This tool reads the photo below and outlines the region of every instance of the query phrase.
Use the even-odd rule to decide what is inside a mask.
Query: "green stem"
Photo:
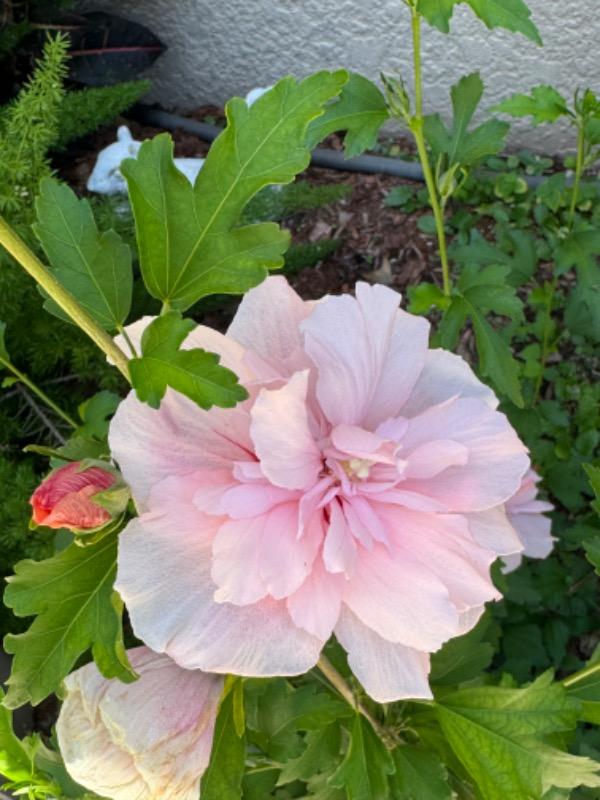
[[[422,167],[430,204],[434,217],[442,268],[443,286],[444,295],[450,297],[452,289],[445,228],[445,219],[428,153],[423,129],[424,125],[423,114],[423,90],[421,52],[421,24],[420,17],[416,8],[411,6],[413,48],[414,74],[415,113],[410,122],[410,127],[414,137]]]
[[[574,222],[576,209],[579,198],[581,180],[584,168],[585,158],[585,126],[583,120],[579,120],[578,125],[578,138],[576,164],[575,175],[571,196],[571,200],[568,219],[569,225],[571,228]]]
[[[47,394],[22,372],[11,362],[0,357],[0,363],[14,375],[20,382],[26,386],[47,406],[51,409],[69,425],[75,430],[78,426],[77,422],[55,403]]]
[[[128,347],[133,358],[137,358],[138,356],[135,346],[129,336],[125,327],[121,325],[118,325],[117,328],[118,331],[123,338]]]
[[[130,378],[127,357],[111,338],[79,304],[76,300],[54,277],[51,273],[10,226],[0,216],[0,243],[15,259],[36,281],[40,286],[75,323],[86,333],[114,364],[130,383]]]
[[[377,721],[371,714],[357,699],[354,693],[343,677],[325,656],[322,654],[317,665],[319,669],[349,705],[356,711],[366,718],[380,738],[389,749],[393,749],[397,744],[390,732]]]
[[[566,688],[569,688],[586,679],[600,672],[600,661],[583,669],[566,678],[562,681],[562,685]]]
[[[550,349],[550,334],[552,326],[552,312],[557,286],[557,278],[553,276],[550,292],[546,304],[542,345],[542,349],[540,359],[540,371],[538,376],[536,382],[532,407],[536,406],[540,398],[545,369]]]

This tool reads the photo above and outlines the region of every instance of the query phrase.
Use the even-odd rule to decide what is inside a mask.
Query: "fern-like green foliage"
[[[9,216],[20,216],[21,220],[32,214],[33,201],[40,179],[51,172],[47,157],[48,149],[58,138],[60,108],[64,93],[63,83],[66,73],[68,39],[60,35],[48,39],[44,47],[43,55],[32,76],[15,100],[0,118],[0,213]]]
[[[146,79],[115,84],[111,86],[88,88],[76,91],[68,91],[61,102],[57,140],[52,143],[53,149],[62,150],[71,141],[82,137],[109,123],[137,102],[149,89],[151,85]]]

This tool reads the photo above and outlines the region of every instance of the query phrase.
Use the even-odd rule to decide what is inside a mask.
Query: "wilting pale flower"
[[[234,409],[203,411],[183,396],[169,391],[158,411],[141,404],[132,393],[118,408],[110,429],[111,450],[131,488],[140,513],[121,534],[117,586],[127,604],[135,633],[156,651],[167,653],[183,667],[253,676],[300,674],[313,667],[332,631],[347,651],[354,672],[374,699],[385,701],[403,697],[428,697],[429,654],[476,623],[485,602],[498,597],[488,573],[495,556],[523,549],[501,506],[517,491],[529,464],[527,453],[489,390],[460,358],[441,350],[428,350],[428,322],[398,309],[399,295],[386,287],[357,284],[356,296],[326,297],[318,303],[304,303],[281,277],[272,277],[246,295],[226,336],[199,326],[185,344],[220,353],[223,364],[238,373],[251,397]],[[138,339],[143,320],[129,332]]]
[[[56,726],[61,753],[71,777],[89,790],[112,800],[198,800],[200,779],[209,762],[216,715],[223,682],[220,676],[182,669],[166,656],[156,654],[144,646],[128,651],[129,660],[141,677],[133,684],[105,680],[93,662],[72,673],[65,681],[67,692]]]
[[[509,520],[517,532],[524,546],[523,552],[505,556],[503,560],[505,565],[504,572],[511,572],[521,564],[522,556],[540,559],[546,558],[552,550],[554,542],[551,532],[552,522],[544,513],[555,509],[552,504],[538,499],[538,490],[537,485],[542,478],[531,468],[525,475],[519,490],[506,504],[505,509]]]
[[[72,462],[53,470],[36,489],[30,499],[33,511],[32,519],[35,524],[57,529],[66,528],[73,530],[88,530],[100,527],[111,520],[112,513],[94,500],[94,496],[102,493],[119,482],[117,472],[108,467],[104,468],[96,463]]]

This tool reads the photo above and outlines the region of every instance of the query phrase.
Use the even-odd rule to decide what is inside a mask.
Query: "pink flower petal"
[[[474,513],[465,515],[471,532],[476,542],[483,547],[493,551],[498,555],[506,555],[520,552],[523,548],[522,542],[510,521],[503,506],[499,506],[483,512]]]
[[[416,382],[409,397],[402,407],[401,412],[403,417],[413,417],[454,397],[472,398],[477,399],[494,409],[498,406],[498,400],[492,390],[478,379],[466,361],[462,358],[445,350],[434,349],[428,351],[425,365]]]
[[[305,350],[318,369],[317,397],[328,420],[334,425],[344,423],[373,429],[386,419],[397,416],[403,404],[410,394],[425,363],[429,325],[424,319],[412,316],[398,309],[399,295],[386,287],[358,283],[356,289],[357,299],[346,295],[339,297],[327,297],[316,305],[310,316],[301,326],[305,336]]]
[[[280,389],[261,391],[251,411],[252,421],[250,431],[263,473],[273,484],[291,489],[308,489],[316,482],[322,466],[322,457],[310,431],[306,400],[308,384],[308,371],[295,373],[287,384]]]
[[[463,467],[468,463],[469,451],[465,445],[450,439],[442,439],[421,444],[409,453],[402,452],[402,456],[407,462],[404,474],[405,478],[424,479],[432,478],[450,467],[456,466]]]
[[[294,624],[316,637],[324,642],[328,640],[337,621],[340,613],[344,578],[340,575],[334,575],[326,571],[321,558],[317,558],[310,573],[300,588],[287,598],[287,607]]]
[[[268,278],[260,285],[246,293],[227,332],[228,338],[237,341],[252,354],[258,355],[261,360],[272,367],[274,375],[286,377],[306,368],[308,363],[303,353],[299,325],[310,312],[312,304],[303,302],[282,276],[273,276]]]
[[[407,451],[435,440],[450,438],[468,448],[468,463],[464,466],[451,466],[437,475],[426,480],[407,480],[401,488],[434,498],[445,504],[449,511],[460,512],[474,512],[486,510],[501,504],[513,495],[529,465],[529,461],[525,447],[520,441],[504,415],[492,410],[478,400],[457,398],[426,411],[411,420],[402,444]]]
[[[363,624],[348,608],[344,606],[335,630],[336,638],[348,653],[348,662],[353,672],[370,696],[378,702],[385,703],[403,699],[432,699],[432,694],[428,684],[429,662],[428,654],[385,640],[371,629]]]
[[[147,800],[195,800],[199,796],[200,778],[209,763],[213,734],[223,679],[215,675],[181,669],[172,660],[145,647],[139,647],[127,652],[132,664],[140,676],[136,682],[129,684],[104,679],[93,662],[73,672],[65,681],[67,692],[56,726],[61,752],[70,775],[88,789],[114,800],[130,800],[143,797]]]
[[[132,520],[120,536],[116,587],[126,603],[135,634],[157,652],[164,652],[186,669],[261,677],[302,674],[312,668],[317,661],[323,642],[296,627],[291,620],[284,602],[267,599],[250,606],[240,607],[225,603],[215,603],[213,596],[216,588],[210,576],[215,520],[178,500],[173,506]]]
[[[345,583],[343,601],[365,625],[387,640],[420,650],[431,652],[439,648],[443,642],[455,635],[458,623],[458,614],[450,599],[449,591],[442,580],[408,551],[397,551],[393,558],[384,547],[379,545],[370,553],[360,552],[353,578]]]
[[[339,502],[333,502],[330,507],[330,519],[323,549],[323,561],[328,573],[341,573],[349,577],[354,573],[357,556],[357,546],[349,527]]]

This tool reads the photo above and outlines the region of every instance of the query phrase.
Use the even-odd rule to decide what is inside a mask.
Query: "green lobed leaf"
[[[371,726],[362,715],[356,714],[350,733],[350,742],[344,759],[327,783],[333,788],[345,789],[348,800],[387,800],[389,796],[389,776],[395,772],[394,762],[389,752]]]
[[[17,563],[14,576],[9,577],[4,597],[5,604],[18,616],[37,616],[25,633],[6,636],[4,644],[6,651],[14,655],[11,674],[7,682],[9,690],[3,703],[9,708],[16,708],[29,701],[35,705],[56,690],[82,654],[91,647],[93,658],[104,676],[129,682],[137,678],[127,659],[122,638],[122,601],[113,588],[116,573],[117,533],[113,531],[97,543],[84,548],[72,544],[60,553],[44,561],[38,562],[27,560]]]
[[[542,40],[538,30],[531,18],[531,11],[523,0],[465,0],[473,11],[484,23],[489,28],[503,28],[509,31],[522,34],[537,44],[542,45]]]
[[[519,377],[519,366],[514,358],[510,347],[487,321],[477,308],[469,303],[469,314],[472,320],[480,363],[481,372],[492,381],[500,392],[505,395],[516,405],[521,408],[524,406]]]
[[[282,769],[276,785],[280,786],[299,780],[308,781],[319,773],[328,771],[339,757],[341,742],[341,733],[338,725],[334,723],[313,731],[309,731],[306,735],[306,747],[303,753],[298,757],[287,761]]]
[[[469,127],[484,91],[484,85],[478,72],[463,77],[451,90],[453,113],[452,129],[448,130],[438,113],[425,118],[424,131],[426,139],[436,156],[446,155],[448,166],[456,164],[471,166],[487,156],[496,155],[502,150],[509,125],[498,120],[490,120],[469,132]]]
[[[598,648],[587,664],[586,668],[598,667],[597,671],[592,669],[589,674],[585,674],[574,683],[567,687],[567,693],[581,703],[581,709],[579,719],[594,725],[600,725],[600,654]],[[591,559],[588,552],[588,559],[592,561],[598,570],[600,566],[600,536],[594,543],[594,560]],[[586,542],[586,552],[588,546]]]
[[[488,28],[503,28],[513,32],[521,33],[538,44],[543,44],[536,26],[531,19],[531,12],[523,0],[418,0],[417,7],[420,14],[426,19],[428,23],[445,33],[449,33],[449,25],[455,6],[462,2],[466,3]]]
[[[524,94],[515,94],[494,107],[494,111],[508,114],[515,117],[521,117],[530,116],[535,125],[547,122],[554,123],[561,117],[570,115],[566,100],[553,86],[541,85],[533,88],[530,95]]]
[[[110,331],[115,330],[124,323],[131,306],[133,278],[130,249],[113,230],[99,233],[88,201],[77,197],[69,187],[52,178],[45,178],[40,185],[40,194],[36,202],[37,220],[34,230],[49,260],[54,277],[70,292],[99,325]],[[45,305],[46,309],[62,319],[71,320],[52,300],[47,299]]]
[[[444,33],[448,33],[450,29],[449,24],[453,14],[454,6],[461,0],[417,0],[417,10],[427,21],[431,25],[437,28]]]
[[[470,632],[445,643],[442,648],[431,656],[431,665],[430,682],[432,686],[446,686],[455,685],[478,677],[490,664],[493,658],[495,650],[491,643],[483,639],[489,627],[489,619],[486,615]]]
[[[504,800],[508,797],[539,798],[551,787],[573,788],[583,783],[590,786],[600,785],[600,777],[596,774],[600,765],[589,760],[573,756],[545,743],[549,735],[574,729],[580,710],[579,701],[569,696],[560,684],[551,684],[551,674],[546,674],[525,689],[514,689],[501,687],[482,687],[460,690],[444,697],[436,703],[436,713],[443,732],[452,749],[476,784],[484,800]]]
[[[12,724],[12,714],[6,707],[0,706],[0,774],[14,782],[28,781],[32,776],[34,771],[33,752],[26,746],[26,742],[22,741],[15,735]],[[4,699],[4,692],[0,689],[0,699]]]
[[[201,794],[202,800],[240,800],[242,793],[242,780],[244,775],[245,763],[246,744],[244,735],[240,736],[236,728],[236,694],[235,687],[228,687],[221,702],[214,732],[210,763],[203,775],[201,783]],[[241,683],[241,679],[237,678],[237,683]]]
[[[392,797],[396,800],[451,800],[453,793],[448,783],[446,769],[435,753],[430,750],[411,745],[406,745],[396,748],[392,753],[395,765],[395,775],[390,779],[393,788]]]
[[[285,77],[250,107],[240,98],[233,98],[226,106],[227,127],[214,142],[194,186],[173,165],[171,138],[164,133],[143,144],[136,160],[126,160],[120,167],[127,180],[134,213],[142,273],[149,292],[173,308],[184,310],[204,296],[217,293],[239,294],[260,283],[272,269],[281,267],[290,236],[273,223],[238,226],[242,212],[252,197],[267,185],[288,183],[309,165],[310,153],[305,140],[309,123],[321,114],[326,103],[339,94],[349,75],[342,70],[334,72],[319,72],[298,83],[293,77]]]
[[[234,373],[219,364],[219,356],[197,348],[185,350],[179,349],[187,336],[197,325],[192,319],[182,319],[180,312],[171,311],[156,318],[144,331],[141,342],[142,356],[129,361],[129,367],[132,383],[139,399],[154,408],[158,408],[168,386],[183,394],[206,410],[214,405],[229,408],[248,397],[247,392],[239,383]]]
[[[502,232],[512,252],[508,253],[503,249],[485,239],[477,230],[473,230],[470,242],[465,244],[453,244],[450,249],[450,256],[456,263],[476,265],[480,267],[502,265],[510,268],[510,273],[504,279],[513,286],[520,286],[533,276],[538,262],[533,236],[525,231],[508,229]]]
[[[389,117],[386,100],[377,86],[366,78],[356,73],[350,73],[350,77],[337,99],[327,106],[324,114],[312,122],[308,130],[308,146],[312,149],[327,136],[334,132],[345,131],[344,148],[346,158],[356,157],[376,144],[379,131]]]

